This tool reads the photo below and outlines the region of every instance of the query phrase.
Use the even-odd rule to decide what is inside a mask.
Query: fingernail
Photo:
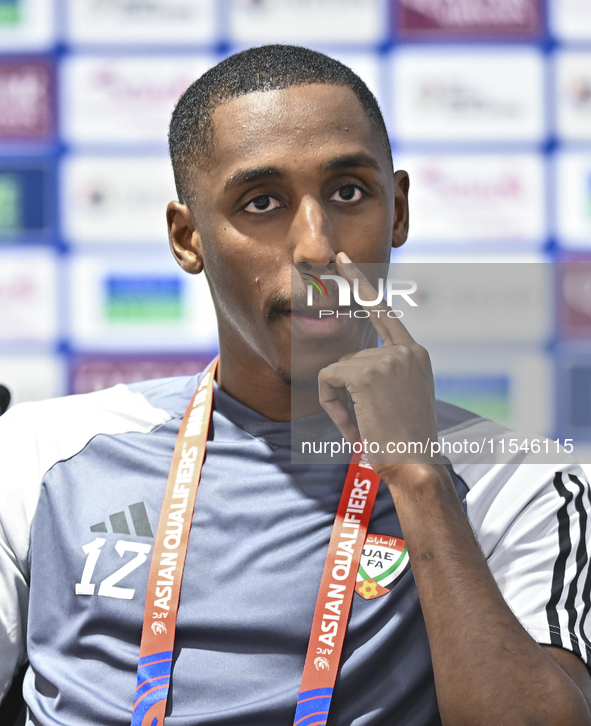
[[[349,257],[342,251],[337,254],[337,261],[343,263],[351,263],[351,261]]]

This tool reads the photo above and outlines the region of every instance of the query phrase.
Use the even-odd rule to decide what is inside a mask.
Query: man
[[[171,121],[171,154],[180,197],[167,208],[172,253],[187,272],[207,274],[219,321],[220,359],[206,456],[195,507],[180,600],[166,722],[173,724],[277,725],[292,724],[323,563],[347,467],[303,465],[291,462],[289,419],[316,415],[320,404],[307,396],[292,410],[290,330],[311,332],[305,314],[290,305],[292,264],[322,266],[352,280],[352,263],[383,263],[406,238],[408,175],[393,171],[387,134],[376,103],[364,84],[347,68],[319,53],[287,46],[269,46],[232,56],[204,75],[182,97]],[[585,511],[588,489],[576,467],[450,465],[441,458],[379,454],[368,457],[382,481],[368,532],[405,542],[412,567],[378,598],[355,596],[328,723],[337,725],[418,724],[586,726],[590,723],[589,632],[584,629],[589,606]],[[31,660],[24,687],[32,724],[127,724],[131,720],[150,555],[177,432],[198,380],[182,378],[116,387],[105,392],[17,407],[1,420],[1,677],[6,688],[19,662]],[[493,425],[451,406],[435,408],[429,359],[396,319],[382,317],[374,324],[385,345],[325,361],[319,376],[321,404],[346,438],[379,442],[433,440],[437,434]],[[323,713],[300,725],[327,721]],[[355,407],[355,423],[347,408],[348,396]],[[359,277],[363,292],[371,293],[368,281]],[[488,565],[467,519],[476,529]]]

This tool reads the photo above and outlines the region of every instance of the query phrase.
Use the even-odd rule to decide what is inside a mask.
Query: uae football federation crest
[[[365,541],[359,567],[355,589],[360,596],[367,600],[372,599],[388,594],[398,580],[410,567],[410,561],[404,540],[386,535],[368,534]]]

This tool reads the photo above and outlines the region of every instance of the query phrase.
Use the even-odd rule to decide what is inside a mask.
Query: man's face
[[[194,202],[191,209],[195,230],[188,245],[186,230],[183,244],[174,244],[183,234],[175,229],[175,215],[178,223],[179,205],[169,204],[172,249],[185,269],[196,273],[203,265],[217,311],[221,349],[246,360],[262,360],[286,379],[290,370],[290,329],[318,339],[335,331],[311,330],[307,321],[291,313],[292,263],[330,264],[341,250],[354,262],[387,262],[393,242],[395,198],[405,206],[406,176],[393,175],[388,152],[366,116],[359,101],[349,88],[316,83],[277,91],[251,93],[221,105],[214,111],[212,152],[204,168],[194,169]],[[394,245],[405,241],[400,229],[394,233]]]

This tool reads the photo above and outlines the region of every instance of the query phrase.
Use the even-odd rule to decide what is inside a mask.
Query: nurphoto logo
[[[375,299],[366,300],[362,299],[359,288],[360,278],[354,278],[352,290],[349,281],[340,275],[324,274],[317,277],[308,273],[302,273],[303,277],[307,278],[307,307],[314,306],[314,289],[318,291],[321,298],[330,297],[323,280],[332,280],[338,285],[338,309],[319,309],[319,318],[334,315],[338,317],[349,317],[368,318],[371,312],[380,315],[383,311],[389,317],[401,318],[404,311],[392,309],[386,311],[382,309],[372,310],[359,309],[345,311],[341,308],[348,308],[352,306],[351,295],[353,291],[353,302],[363,308],[378,306],[384,299],[384,295],[389,308],[393,308],[394,297],[400,298],[411,307],[419,306],[411,297],[417,290],[417,283],[411,280],[388,279],[378,278],[378,287]]]

